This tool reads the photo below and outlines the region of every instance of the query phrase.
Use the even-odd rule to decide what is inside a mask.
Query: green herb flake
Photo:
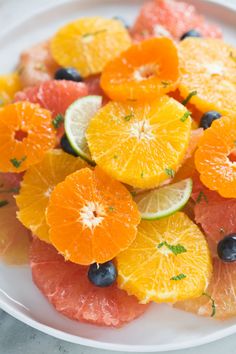
[[[109,206],[108,209],[108,210],[112,212],[116,209],[112,206]]]
[[[130,195],[131,193],[132,197],[134,197],[138,194],[137,193],[136,191],[130,191]]]
[[[200,191],[196,200],[196,204],[200,203],[203,198],[205,202],[208,203],[208,201],[207,197],[203,191]]]
[[[63,122],[64,122],[64,118],[62,114],[58,114],[52,121],[52,123],[55,129],[58,129]]]
[[[171,84],[167,81],[161,81],[162,86],[165,88],[169,86]]]
[[[8,201],[6,200],[0,200],[0,207],[3,207],[8,204]]]
[[[170,278],[170,280],[178,281],[183,279],[187,277],[185,274],[181,273],[176,276],[172,276],[174,277]]]
[[[141,175],[141,178],[144,178],[144,172],[142,170],[140,177]]]
[[[130,121],[131,119],[131,117],[132,119],[134,115],[132,113],[124,117],[125,122],[126,121]]]
[[[165,172],[169,177],[174,178],[175,174],[175,171],[174,170],[170,168],[166,168],[165,171]]]
[[[230,58],[236,63],[236,55],[234,55],[234,54],[231,50],[230,54]]]
[[[204,291],[202,295],[208,297],[210,299],[211,303],[212,310],[211,317],[214,317],[216,313],[216,306],[215,301],[212,297],[212,296],[205,292]]]
[[[10,159],[10,161],[14,167],[19,168],[24,161],[25,161],[27,157],[25,156],[22,157],[22,158],[18,160],[19,159],[14,158]]]
[[[173,245],[168,244],[165,240],[164,242],[162,242],[156,247],[160,248],[164,246],[165,246],[175,255],[176,255],[187,252],[186,248],[182,245],[181,244]]]
[[[1,190],[0,188],[0,193],[18,193],[20,189],[19,187],[15,187],[7,190]]]
[[[191,117],[191,112],[190,111],[186,111],[182,117],[180,119],[181,122],[185,122],[189,117],[190,115]]]
[[[197,91],[193,91],[189,93],[189,94],[182,102],[183,105],[186,106],[186,104],[190,101],[192,97],[197,95]]]

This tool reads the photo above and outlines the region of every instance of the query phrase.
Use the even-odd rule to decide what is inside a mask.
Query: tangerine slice
[[[21,86],[19,76],[17,73],[10,73],[12,74],[5,75],[1,75],[0,78],[0,106],[6,104],[10,103],[14,97],[14,95],[17,91],[21,89]]]
[[[236,163],[232,161],[230,155],[235,149],[236,125],[236,121],[235,117],[223,117],[215,121],[214,121],[210,128],[206,129],[203,136],[200,140],[195,156],[195,162],[196,168],[200,174],[200,178],[203,184],[212,190],[218,191],[220,195],[226,198],[236,198]]]
[[[108,63],[102,72],[101,81],[101,86],[110,98],[117,100],[121,100],[154,99],[176,88],[179,75],[179,65],[177,48],[172,40],[168,38],[153,38],[134,45],[129,48],[118,57]]]
[[[65,179],[65,177],[75,171],[87,166],[86,162],[78,157],[78,159],[58,149],[49,151],[46,153],[42,161],[28,169],[24,176],[19,195],[16,196],[16,200],[19,211],[16,215],[22,224],[31,230],[33,234],[37,236],[44,241],[49,242],[49,229],[46,221],[45,214],[51,193],[56,185]]]
[[[174,306],[179,309],[194,313],[201,316],[212,317],[219,319],[225,319],[230,318],[236,315],[236,295],[235,297],[236,289],[236,263],[225,263],[220,260],[215,258],[213,262],[213,275],[211,279],[210,283],[204,294],[198,298],[181,302],[176,303]]]
[[[180,65],[181,77],[179,87],[182,97],[187,97],[190,92],[197,91],[197,95],[192,97],[191,102],[193,104],[202,112],[206,112],[212,110],[218,111],[223,115],[229,115],[236,114],[236,103],[235,99],[236,93],[236,49],[220,40],[216,39],[188,38],[180,43]]]
[[[49,235],[52,243],[56,248],[66,259],[79,264],[86,265],[96,262],[103,263],[113,258],[121,251],[125,249],[132,243],[136,236],[137,230],[137,226],[140,220],[140,216],[137,207],[128,191],[122,184],[108,176],[97,167],[92,171],[87,168],[82,169],[68,176],[65,181],[57,185],[52,193],[47,211],[47,220],[50,227]]]
[[[88,267],[83,266],[69,262],[65,262],[62,256],[58,254],[55,248],[39,240],[35,239],[32,243],[30,255],[30,262],[33,280],[37,286],[59,313],[67,317],[77,321],[110,327],[119,327],[133,320],[141,315],[147,310],[149,306],[140,304],[134,296],[129,296],[125,291],[118,289],[116,284],[105,288],[100,288],[93,285],[88,279]]]
[[[118,272],[118,286],[122,289],[126,290],[130,295],[134,295],[144,304],[151,301],[160,302],[175,302],[180,300],[192,298],[200,296],[206,288],[211,275],[212,267],[210,253],[204,236],[196,225],[182,212],[178,212],[173,215],[156,221],[141,221],[138,230],[138,234],[135,240],[129,248],[119,254],[116,259]]]
[[[94,74],[100,73],[108,61],[116,57],[121,52],[129,47],[131,43],[131,39],[127,31],[121,22],[121,21],[113,19],[107,19],[100,17],[89,17],[79,19],[68,24],[63,27],[56,33],[51,42],[51,52],[56,62],[65,67],[69,67],[71,66],[79,70],[80,74],[85,77]]]
[[[189,143],[191,127],[191,119],[188,112],[185,107],[173,99],[167,96],[164,96],[159,99],[145,104],[138,102],[129,103],[111,102],[104,106],[90,122],[87,132],[87,138],[92,157],[95,162],[110,175],[122,182],[140,188],[151,188],[159,185],[174,175],[183,159]]]
[[[37,105],[26,102],[18,102],[16,103],[7,105],[0,110],[0,138],[1,142],[0,153],[0,170],[3,172],[16,172],[18,173],[26,170],[30,166],[40,161],[43,157],[45,152],[55,145],[55,132],[52,125],[51,113]]]

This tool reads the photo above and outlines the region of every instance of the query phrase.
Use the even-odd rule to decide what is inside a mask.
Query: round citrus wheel
[[[182,212],[178,212],[173,215],[156,221],[142,221],[138,228],[138,234],[135,240],[129,248],[116,257],[118,273],[118,286],[126,291],[130,294],[134,295],[144,304],[151,301],[160,302],[173,302],[198,297],[204,292],[208,284],[212,269],[210,253],[204,236],[195,224]]]
[[[179,309],[194,313],[201,316],[212,317],[219,319],[225,319],[230,318],[236,315],[236,299],[235,295],[236,289],[236,263],[225,263],[220,260],[215,258],[213,262],[213,275],[211,279],[210,283],[203,295],[198,298],[181,302],[177,302],[174,306]]]
[[[17,216],[21,223],[31,230],[33,234],[37,236],[44,241],[49,242],[48,227],[45,216],[46,209],[48,205],[50,196],[55,186],[66,178],[66,176],[78,170],[87,166],[87,165],[82,159],[74,157],[58,149],[59,150],[51,150],[46,153],[42,161],[35,165],[30,167],[25,174],[21,186],[20,193],[16,196],[16,200],[19,210]]]
[[[181,77],[179,87],[180,92],[182,97],[187,97],[190,92],[197,91],[197,95],[192,97],[191,102],[193,104],[202,112],[206,112],[212,110],[218,111],[223,115],[236,115],[236,104],[235,100],[236,92],[236,49],[225,43],[221,40],[215,39],[188,38],[180,43],[180,65]]]
[[[200,178],[203,184],[209,188],[209,189],[217,191],[220,195],[226,198],[236,198],[236,165],[234,161],[231,161],[231,154],[235,149],[236,123],[235,117],[222,117],[222,118],[214,121],[210,128],[206,129],[203,136],[200,140],[195,156],[195,162],[196,168],[200,174]]]
[[[122,182],[140,188],[150,188],[158,186],[164,181],[173,177],[184,157],[189,143],[191,127],[191,119],[188,112],[185,107],[173,99],[167,96],[164,96],[159,99],[145,104],[137,102],[129,103],[111,102],[98,111],[97,115],[91,120],[87,132],[87,138],[89,147],[93,160],[110,175]]]
[[[179,77],[179,65],[177,48],[172,40],[168,38],[153,38],[132,46],[124,52],[120,54],[120,56],[109,62],[103,70],[101,78],[101,86],[110,98],[117,100],[129,100],[146,99],[150,100],[155,98],[175,89],[177,86],[177,81]]]
[[[40,108],[40,106],[26,102],[17,102],[19,103],[10,104],[0,109],[0,137],[1,141],[0,154],[0,170],[3,172],[16,172],[18,173],[26,170],[30,166],[40,161],[43,157],[45,152],[55,146],[55,132],[52,124],[51,113],[47,110]]]
[[[63,27],[56,33],[51,42],[51,51],[56,62],[65,67],[71,66],[76,68],[80,73],[84,77],[101,72],[108,61],[116,57],[121,52],[129,47],[131,43],[131,39],[128,32],[120,21],[113,19],[107,19],[100,17],[90,17],[88,18],[82,18],[68,24]]]
[[[21,86],[19,76],[17,73],[13,73],[11,74],[5,75],[1,75],[0,78],[0,106],[10,103],[13,98],[14,98],[14,94],[21,89]]]
[[[66,259],[79,264],[86,265],[94,263],[103,263],[113,258],[121,251],[125,249],[132,243],[136,236],[137,232],[137,226],[140,220],[138,209],[127,189],[120,183],[107,176],[102,170],[96,167],[94,171],[87,168],[82,169],[68,176],[65,181],[57,185],[52,193],[47,211],[47,220],[50,227],[49,236],[52,243],[56,248]]]
[[[134,296],[129,296],[125,291],[118,289],[116,284],[105,288],[100,288],[93,285],[88,279],[88,267],[83,266],[66,261],[58,253],[54,247],[35,238],[32,243],[30,254],[30,263],[32,271],[32,276],[35,283],[40,290],[48,299],[58,312],[69,318],[77,321],[110,327],[119,327],[133,320],[141,315],[147,310],[148,306],[140,304]]]

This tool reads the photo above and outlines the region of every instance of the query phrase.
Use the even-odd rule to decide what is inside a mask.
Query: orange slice
[[[180,43],[180,64],[181,78],[179,88],[182,97],[187,97],[190,92],[197,91],[197,95],[191,98],[191,103],[193,104],[202,112],[213,110],[219,111],[223,115],[229,115],[236,114],[236,103],[235,99],[236,93],[236,49],[220,40],[216,39],[188,38],[181,42]]]
[[[48,205],[50,196],[55,186],[66,178],[66,176],[79,169],[87,166],[86,162],[79,158],[76,158],[60,150],[51,150],[46,153],[42,161],[28,169],[24,176],[19,195],[16,196],[16,200],[19,210],[17,216],[21,223],[31,230],[33,234],[37,236],[44,241],[49,242],[48,227],[45,216],[46,209]]]
[[[111,99],[118,100],[154,99],[176,88],[179,75],[179,65],[177,49],[172,40],[168,38],[153,38],[134,45],[124,52],[117,58],[108,63],[103,72],[101,78],[101,86]]]
[[[118,286],[122,289],[126,290],[130,295],[134,295],[144,304],[151,301],[160,302],[175,302],[180,300],[193,298],[201,295],[207,287],[212,270],[211,260],[209,250],[204,236],[196,225],[182,212],[178,212],[173,215],[157,221],[142,221],[138,228],[138,234],[132,245],[126,250],[117,256],[118,282]]]
[[[66,259],[78,264],[87,265],[95,262],[99,263],[103,263],[113,258],[121,251],[125,249],[132,243],[136,236],[137,230],[137,226],[140,220],[140,216],[137,207],[128,191],[123,185],[109,177],[97,167],[92,171],[87,168],[82,169],[68,176],[65,181],[57,185],[52,193],[47,211],[47,220],[50,227],[49,235],[52,243],[56,248]]]
[[[111,102],[104,106],[90,122],[87,132],[88,145],[94,161],[111,176],[120,181],[139,188],[151,188],[157,186],[174,175],[183,159],[189,143],[191,127],[191,119],[188,112],[185,107],[173,99],[167,96],[164,96],[150,103],[143,104],[138,102],[129,103]]]
[[[0,170],[3,172],[21,172],[25,170],[30,166],[40,161],[43,157],[44,153],[55,145],[55,132],[52,125],[52,120],[50,112],[37,105],[26,102],[17,102],[19,103],[10,104],[0,109],[0,138],[1,142],[0,151]]]
[[[14,94],[21,89],[21,86],[19,76],[17,73],[10,73],[12,74],[5,75],[1,75],[0,78],[0,106],[6,104],[10,103],[13,98],[14,98]]]
[[[203,136],[198,144],[198,148],[195,154],[195,164],[197,169],[200,174],[200,178],[203,184],[212,190],[216,190],[222,196],[226,198],[236,198],[236,164],[233,157],[231,161],[231,155],[235,150],[236,125],[236,121],[235,117],[222,117],[222,118],[214,121],[210,128],[206,129]]]
[[[101,72],[108,61],[116,57],[121,52],[129,47],[131,43],[131,40],[128,32],[120,21],[113,19],[107,19],[100,17],[90,17],[88,18],[81,18],[66,25],[59,30],[53,38],[51,42],[51,52],[56,62],[62,66],[71,66],[76,68],[82,76],[87,76]]]

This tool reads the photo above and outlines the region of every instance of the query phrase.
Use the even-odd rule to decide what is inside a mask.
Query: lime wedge
[[[65,116],[65,129],[66,135],[72,147],[77,154],[91,164],[95,164],[92,160],[85,135],[88,126],[91,119],[101,107],[102,103],[102,96],[87,96],[73,102],[66,111]]]
[[[142,219],[149,220],[154,220],[162,218],[170,215],[181,209],[185,205],[189,199],[191,195],[192,189],[192,180],[189,178],[179,182],[161,187],[162,188],[146,191],[142,191],[135,196],[134,199],[138,206]]]

